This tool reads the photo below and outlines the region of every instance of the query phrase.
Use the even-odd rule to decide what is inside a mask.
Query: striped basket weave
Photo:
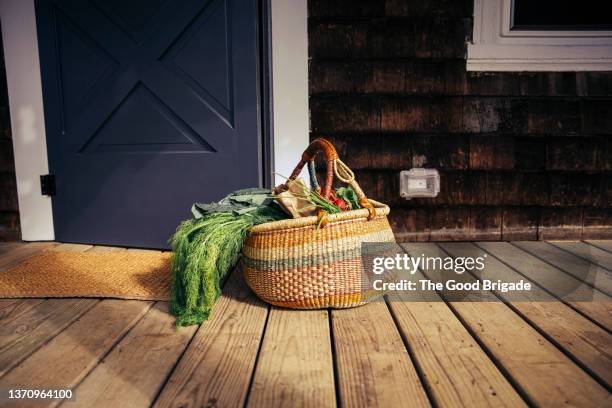
[[[324,139],[316,139],[305,151],[300,162],[289,179],[295,179],[300,173],[304,165],[308,164],[313,189],[318,187],[314,170],[314,158],[317,152],[324,152],[327,163],[326,183],[321,190],[322,197],[329,197],[334,176],[339,180],[350,185],[356,193],[363,208],[340,213],[283,220],[254,226],[250,231],[243,248],[242,266],[248,286],[263,300],[274,305],[295,309],[344,308],[365,304],[382,293],[368,290],[368,280],[361,261],[361,245],[365,242],[396,242],[388,221],[389,207],[376,201],[367,199],[354,178],[353,173],[340,161],[332,144]]]

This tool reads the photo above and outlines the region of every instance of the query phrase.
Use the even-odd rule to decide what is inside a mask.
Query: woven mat
[[[0,272],[0,298],[43,297],[101,297],[148,300],[169,300],[171,279],[170,264],[171,253],[143,252],[132,251],[85,253],[46,251],[26,260],[14,267]]]

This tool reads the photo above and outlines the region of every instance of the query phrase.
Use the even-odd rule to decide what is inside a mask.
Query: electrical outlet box
[[[436,197],[440,190],[440,177],[439,172],[435,169],[414,168],[409,170],[400,171],[400,196],[406,199],[421,197]]]

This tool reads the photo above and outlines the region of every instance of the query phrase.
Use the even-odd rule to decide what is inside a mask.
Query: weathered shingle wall
[[[10,117],[8,103],[8,98],[2,41],[0,36],[0,241],[17,240],[21,238],[20,229],[14,163],[11,135]]]
[[[392,206],[392,224],[399,240],[452,240],[475,239],[490,240],[612,237],[612,73],[467,73],[465,67],[466,45],[472,30],[472,1],[458,0],[432,1],[402,0],[309,0],[309,65],[311,138],[325,136],[336,144],[345,160],[354,170],[366,193]],[[399,171],[414,166],[435,167],[441,170],[442,184],[439,198],[405,201],[399,197]]]

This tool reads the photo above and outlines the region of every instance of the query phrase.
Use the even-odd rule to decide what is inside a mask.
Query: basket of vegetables
[[[292,218],[262,223],[251,227],[242,247],[242,267],[247,284],[263,300],[274,305],[295,309],[344,308],[365,304],[381,293],[371,293],[364,281],[364,269],[361,262],[361,245],[365,242],[396,242],[387,218],[389,206],[367,198],[355,179],[354,174],[339,158],[334,146],[326,139],[316,139],[309,145],[289,179],[274,190],[275,198]],[[318,154],[324,154],[327,168],[324,185],[319,186],[316,176],[314,161]],[[301,171],[307,165],[311,183],[310,190],[298,177]],[[334,180],[346,185],[334,190],[333,185]]]

